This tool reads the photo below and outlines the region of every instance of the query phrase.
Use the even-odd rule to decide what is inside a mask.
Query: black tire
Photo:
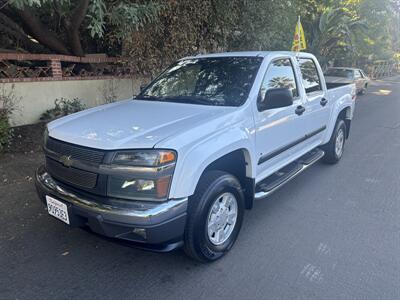
[[[187,255],[201,262],[209,262],[214,261],[220,258],[230,250],[235,242],[240,231],[243,219],[245,207],[244,197],[241,186],[237,178],[227,172],[217,171],[209,171],[202,175],[194,195],[189,198],[188,214],[184,237],[184,249]],[[232,232],[226,241],[219,245],[214,245],[208,237],[207,226],[208,215],[213,204],[223,193],[230,193],[235,196],[237,204],[237,218]]]
[[[329,141],[329,142],[321,147],[325,154],[322,161],[328,164],[336,164],[341,158],[343,154],[344,146],[345,143],[347,130],[345,122],[341,119],[338,119],[336,123],[335,128]],[[337,154],[336,147],[337,139],[339,134],[343,135],[341,152]]]

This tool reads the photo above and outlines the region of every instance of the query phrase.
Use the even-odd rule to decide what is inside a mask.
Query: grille
[[[70,167],[66,167],[60,163],[49,158],[46,158],[46,168],[49,173],[55,178],[63,182],[68,183],[82,187],[86,188],[90,188],[90,189],[95,187],[97,182],[97,174]]]
[[[46,144],[46,148],[58,154],[63,155],[71,156],[71,158],[77,160],[81,160],[94,163],[101,163],[103,159],[105,153],[101,150],[93,149],[88,148],[67,143],[56,140],[49,137]]]

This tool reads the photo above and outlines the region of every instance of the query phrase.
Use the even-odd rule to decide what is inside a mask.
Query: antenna
[[[296,52],[296,56],[297,60],[299,58],[299,54],[301,46],[301,40],[300,33],[301,35],[300,28],[301,21],[300,18],[300,14],[298,17],[297,27],[298,43],[298,47]]]

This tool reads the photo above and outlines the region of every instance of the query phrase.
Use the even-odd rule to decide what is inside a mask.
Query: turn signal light
[[[176,157],[175,158],[175,153],[171,151],[162,151],[161,153],[160,151],[159,164],[164,164],[166,163],[175,161]]]

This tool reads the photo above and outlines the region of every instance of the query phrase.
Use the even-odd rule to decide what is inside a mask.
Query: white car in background
[[[334,84],[335,83],[342,83],[349,84],[354,83],[356,86],[357,94],[365,94],[369,84],[370,79],[364,72],[363,70],[355,68],[336,67],[332,67],[327,69],[324,73],[326,82]]]

